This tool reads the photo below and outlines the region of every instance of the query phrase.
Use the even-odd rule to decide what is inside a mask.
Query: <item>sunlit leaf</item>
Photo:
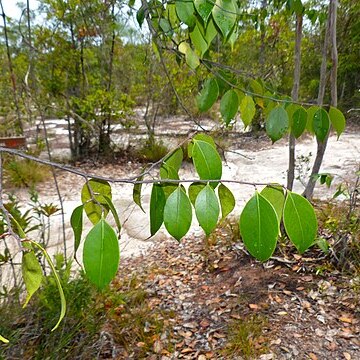
[[[217,34],[217,30],[212,19],[211,18],[207,24],[205,32],[205,40],[207,41],[208,45],[209,47],[211,43],[216,36]]]
[[[205,232],[207,236],[214,230],[217,224],[218,219],[220,211],[218,200],[214,191],[212,187],[207,184],[200,192],[196,198],[195,205],[195,213],[200,225]]]
[[[0,335],[0,341],[4,343],[9,343],[9,340]]]
[[[193,140],[201,140],[210,144],[215,149],[216,149],[216,145],[212,137],[203,133],[198,133],[200,134],[196,134],[193,138]],[[188,145],[188,157],[191,158],[192,156],[193,142],[190,142]]]
[[[241,120],[242,120],[245,126],[245,128],[250,125],[254,117],[256,109],[255,110],[255,105],[253,100],[252,97],[247,95],[241,100],[240,105]]]
[[[38,259],[33,251],[24,251],[22,259],[22,275],[25,285],[27,292],[27,296],[23,307],[27,307],[26,306],[33,295],[39,288],[41,284],[43,277],[43,272],[40,264]]]
[[[220,107],[220,111],[223,119],[226,125],[229,125],[230,121],[234,118],[238,111],[239,105],[239,99],[237,94],[236,91],[232,90],[228,90],[223,96],[221,100]]]
[[[321,108],[319,107],[314,105],[307,109],[307,123],[306,128],[310,133],[314,134],[314,129],[313,125],[314,117],[315,113]]]
[[[197,197],[200,192],[206,185],[207,184],[201,183],[192,183],[189,187],[188,191],[189,197],[190,200],[193,205],[194,206],[195,206],[195,202]]]
[[[247,249],[253,257],[261,261],[266,261],[271,257],[275,249],[279,232],[279,225],[276,212],[273,206],[263,196],[256,192],[254,196],[247,202],[241,214],[239,224],[241,237]]]
[[[212,1],[206,0],[194,0],[194,4],[197,12],[200,16],[206,25],[211,14],[211,12],[214,6],[214,4]]]
[[[334,107],[330,107],[329,113],[329,117],[333,127],[335,130],[339,138],[340,136],[343,132],[345,130],[346,122],[345,118],[342,112],[338,109]]]
[[[90,281],[100,289],[101,289],[108,285],[115,276],[119,265],[119,246],[116,234],[110,225],[102,218],[90,231],[86,237],[84,244],[83,255],[83,261],[86,275]]]
[[[164,223],[166,228],[170,235],[179,241],[188,231],[190,227],[192,219],[192,209],[191,204],[189,199],[181,187],[178,187],[169,197],[166,202],[164,210]]]
[[[273,109],[272,109],[266,121],[266,130],[267,134],[271,139],[273,143],[282,138],[282,137],[287,131],[289,126],[289,122],[288,115],[285,109],[281,106],[277,106]]]
[[[190,46],[187,42],[183,41],[185,42],[181,42],[178,48],[180,52],[184,54],[185,56],[185,60],[187,64],[190,68],[194,70],[200,65],[200,61],[198,56]]]
[[[192,1],[176,0],[175,2],[177,15],[181,21],[190,27],[193,27],[195,24],[196,18],[194,14],[195,11],[194,6]]]
[[[164,159],[163,163],[170,166],[177,172],[178,172],[182,164],[183,158],[183,151],[181,147],[179,147],[171,153]]]
[[[212,10],[212,15],[214,20],[216,24],[220,30],[224,38],[226,39],[232,31],[235,25],[237,18],[237,6],[235,0],[216,0],[215,5]]]
[[[150,232],[152,236],[159,230],[163,222],[163,217],[165,204],[166,200],[164,192],[162,186],[159,184],[153,184],[150,201]]]
[[[285,201],[285,197],[283,188],[279,185],[275,184],[273,185],[269,185],[264,188],[260,193],[263,197],[267,199],[274,208],[276,212],[278,219],[278,221],[279,225],[282,217],[283,209]]]
[[[208,49],[208,45],[201,32],[200,31],[198,26],[195,26],[193,30],[190,33],[190,38],[192,42],[192,43],[197,51],[198,54],[201,58],[205,54]]]
[[[313,245],[317,232],[317,219],[313,208],[307,199],[297,194],[288,191],[287,194],[284,207],[283,220],[286,232],[290,240],[296,247],[300,253],[305,252],[309,247]]]
[[[324,141],[328,134],[330,129],[330,122],[328,113],[325,110],[321,108],[315,112],[313,119],[313,128],[316,136],[319,141],[322,142]]]
[[[218,194],[220,202],[222,217],[223,220],[227,215],[231,213],[235,206],[235,200],[234,196],[230,190],[223,184],[220,184],[218,188]]]
[[[217,81],[213,78],[210,78],[205,81],[202,89],[198,95],[196,97],[196,101],[199,111],[202,112],[208,111],[210,109],[217,99],[219,94],[219,89]]]
[[[82,233],[83,227],[83,209],[84,207],[85,206],[81,205],[74,209],[70,219],[70,221],[74,234],[74,255],[76,259],[76,252],[80,244],[81,240]]]

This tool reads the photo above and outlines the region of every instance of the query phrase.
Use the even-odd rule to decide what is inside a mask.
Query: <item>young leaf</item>
[[[223,35],[224,39],[226,39],[232,31],[235,25],[237,17],[237,8],[235,0],[216,0],[215,5],[212,10],[213,19]]]
[[[188,231],[191,225],[192,217],[192,210],[190,200],[180,186],[169,196],[166,202],[164,210],[164,223],[167,230],[173,237],[179,241]]]
[[[74,209],[74,210],[71,216],[70,221],[74,234],[74,255],[76,259],[76,252],[80,244],[81,240],[82,233],[83,227],[83,209],[84,207],[85,206],[81,205]]]
[[[112,198],[111,187],[109,183],[105,181],[90,179],[83,187],[81,193],[81,200],[84,206],[84,209],[90,221],[95,225],[102,217],[103,212],[105,218],[109,210],[104,196]]]
[[[137,183],[134,185],[133,192],[133,201],[139,206],[141,210],[145,213],[145,212],[142,206],[141,199],[142,183]],[[137,178],[136,181],[142,181],[144,177],[143,175]]]
[[[313,127],[315,134],[317,138],[320,142],[323,142],[328,134],[330,129],[330,122],[328,113],[323,109],[321,108],[315,112],[313,119]]]
[[[231,213],[235,206],[235,199],[233,194],[232,193],[224,184],[220,184],[218,188],[218,194],[220,202],[222,217],[223,220],[227,215]]]
[[[338,109],[334,107],[330,107],[329,114],[330,120],[339,138],[345,128],[346,122],[345,118],[342,112]]]
[[[275,185],[269,185],[264,188],[260,193],[263,197],[267,199],[274,208],[276,212],[278,219],[278,220],[279,225],[282,217],[283,209],[285,201],[285,197],[283,189],[280,185],[273,184]]]
[[[237,94],[236,91],[232,90],[228,90],[224,95],[221,100],[220,107],[220,111],[223,119],[226,125],[229,125],[230,121],[234,118],[238,110],[239,106],[239,99]]]
[[[211,12],[214,6],[214,3],[208,0],[195,0],[194,3],[197,13],[199,14],[203,21],[205,25],[206,25],[211,14]]]
[[[4,343],[9,343],[9,340],[0,335],[0,341]]]
[[[271,139],[273,143],[282,138],[282,137],[286,132],[288,130],[289,124],[288,114],[282,106],[277,106],[273,109],[272,109],[266,121],[266,130],[267,134]]]
[[[291,132],[294,136],[296,138],[300,137],[304,131],[306,127],[307,121],[307,114],[306,110],[302,107],[300,107],[293,113],[292,117],[291,126]]]
[[[195,206],[195,202],[198,195],[201,191],[206,185],[207,184],[201,183],[192,183],[189,187],[188,191],[190,200],[193,205],[194,206]]]
[[[52,271],[59,293],[61,304],[61,306],[59,318],[57,322],[53,328],[50,330],[52,331],[56,330],[60,324],[65,315],[66,311],[66,301],[60,279],[55,267],[48,253],[47,252],[41,245],[34,241],[30,241],[30,243],[34,246],[35,246],[42,252],[46,259]]]
[[[121,230],[121,225],[119,217],[117,211],[114,206],[113,202],[112,201],[109,197],[105,196],[104,195],[105,202],[106,200],[107,205],[111,212],[114,218],[118,231],[119,235]]]
[[[196,100],[199,111],[202,112],[208,111],[210,109],[217,99],[219,94],[219,89],[217,81],[213,78],[209,79],[207,79],[204,83],[203,87],[199,94],[196,96]]]
[[[247,202],[241,214],[239,223],[240,233],[243,241],[250,254],[260,261],[266,261],[271,257],[275,249],[279,232],[279,225],[276,212],[272,205],[263,196],[256,192],[254,196]]]
[[[43,274],[41,266],[39,263],[38,259],[33,251],[28,251],[23,253],[22,262],[22,274],[25,285],[27,292],[27,296],[23,307],[26,307],[33,294],[38,290],[41,284],[43,278]]]
[[[153,184],[150,201],[150,232],[152,237],[158,231],[161,226],[163,222],[163,217],[165,204],[166,200],[164,192],[162,186],[159,184]]]
[[[212,187],[207,184],[200,192],[197,197],[195,203],[195,213],[200,225],[205,232],[208,237],[216,227],[220,211],[218,200],[214,191]]]
[[[83,261],[86,275],[92,283],[100,289],[104,288],[105,286],[109,284],[116,274],[119,263],[119,248],[117,236],[109,224],[102,218],[90,231],[86,237],[84,244],[83,255]]]
[[[196,170],[199,175],[200,179],[205,180],[214,180],[221,179],[222,171],[222,162],[220,157],[217,151],[213,146],[208,143],[201,140],[193,140],[192,158]],[[217,183],[211,183],[211,186],[216,187]]]
[[[181,42],[178,48],[179,50],[179,52],[183,53],[185,56],[185,60],[187,64],[190,68],[194,70],[200,65],[200,61],[198,56],[193,50],[187,42],[183,41],[184,42]]]
[[[288,191],[287,194],[284,207],[283,220],[286,232],[290,240],[296,247],[300,253],[305,252],[309,247],[313,245],[317,232],[317,219],[313,208],[307,199],[297,194]]]
[[[175,0],[176,11],[178,16],[181,21],[189,27],[194,27],[196,18],[194,14],[195,10],[192,1]]]
[[[255,110],[255,105],[253,100],[252,97],[247,95],[241,100],[240,107],[241,119],[243,122],[245,126],[245,128],[250,125],[254,117],[256,109]]]
[[[200,30],[198,26],[195,26],[193,30],[193,31],[190,32],[190,38],[192,42],[192,43],[197,51],[198,54],[201,58],[205,54],[209,47]]]

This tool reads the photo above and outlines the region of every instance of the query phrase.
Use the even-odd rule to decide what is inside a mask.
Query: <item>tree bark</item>
[[[331,77],[331,103],[333,106],[337,106],[337,54],[336,31],[336,23],[338,0],[330,0],[327,27],[325,37],[323,52],[323,56],[321,68],[320,80],[318,98],[318,105],[322,107],[325,93],[327,60],[328,45],[331,45],[332,60]],[[323,142],[317,140],[317,152],[309,180],[303,194],[307,199],[312,199],[316,181],[314,175],[318,174],[322,163],[328,140],[329,132]]]
[[[292,91],[292,97],[293,101],[298,101],[299,97],[300,80],[301,66],[301,48],[302,34],[303,14],[296,14],[296,28],[295,51],[294,81]],[[295,173],[295,153],[296,141],[294,136],[290,132],[289,139],[289,161],[287,177],[287,189],[292,190],[294,181]]]

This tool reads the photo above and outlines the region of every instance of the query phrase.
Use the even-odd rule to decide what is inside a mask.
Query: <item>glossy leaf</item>
[[[27,293],[27,296],[23,307],[27,307],[26,306],[33,295],[39,288],[41,284],[43,277],[43,272],[40,264],[39,263],[38,259],[33,251],[24,251],[22,259],[22,275],[25,285]]]
[[[210,109],[217,99],[219,94],[219,89],[217,81],[213,78],[211,78],[206,80],[202,89],[198,95],[196,97],[196,101],[199,111],[202,112],[208,111]]]
[[[176,172],[178,172],[182,164],[183,158],[183,151],[181,147],[179,147],[166,157],[163,162],[164,163],[167,165],[171,166]]]
[[[152,237],[158,230],[161,226],[163,222],[163,217],[165,204],[166,200],[164,192],[162,186],[159,184],[153,184],[150,201],[150,232]]]
[[[290,240],[296,247],[300,253],[305,252],[314,243],[317,232],[317,219],[313,208],[307,199],[297,194],[288,191],[287,194],[284,207],[283,220],[286,232]]]
[[[266,261],[271,257],[275,249],[277,241],[277,237],[279,232],[279,225],[276,212],[273,206],[263,196],[256,192],[254,196],[247,202],[241,214],[239,224],[241,237],[247,249],[253,257],[261,261]]]
[[[305,109],[301,107],[300,107],[293,113],[292,117],[291,126],[291,132],[295,138],[297,138],[301,136],[304,131],[306,127],[307,121],[307,113]]]
[[[195,11],[194,6],[192,1],[175,0],[176,11],[178,16],[181,21],[190,27],[193,27],[195,24],[196,18],[194,14]]]
[[[208,143],[201,140],[193,140],[192,158],[196,170],[201,180],[216,180],[221,179],[222,171],[222,162],[220,157],[217,151],[213,146]],[[211,183],[211,186],[216,187],[217,183]]]
[[[189,197],[190,200],[193,205],[194,206],[195,206],[195,202],[198,195],[201,191],[201,190],[205,188],[206,184],[202,183],[199,183],[195,182],[197,183],[192,183],[189,187],[188,191]]]
[[[319,108],[315,113],[313,119],[313,128],[316,136],[319,141],[322,142],[324,141],[328,134],[330,129],[330,122],[328,113],[323,109]]]
[[[180,50],[179,51],[185,55],[185,60],[187,64],[190,68],[194,70],[200,65],[200,61],[198,56],[190,46],[187,42],[181,42],[178,48]]]
[[[205,54],[208,49],[208,45],[201,32],[198,26],[195,26],[193,30],[190,33],[190,38],[192,42],[192,43],[197,51],[198,54],[201,58]]]
[[[81,200],[84,206],[84,209],[90,221],[95,225],[102,217],[103,212],[105,218],[109,210],[104,196],[112,198],[111,187],[108,182],[94,179],[90,179],[83,187],[81,193]],[[89,189],[90,186],[91,192]]]
[[[197,12],[200,16],[206,25],[211,14],[214,4],[212,1],[206,0],[194,0],[194,4]]]
[[[200,225],[205,232],[208,237],[216,227],[220,211],[218,200],[214,191],[212,187],[207,184],[200,192],[197,197],[195,203],[195,213]]]
[[[74,209],[70,219],[70,221],[74,234],[74,255],[76,259],[76,253],[81,241],[82,232],[83,228],[83,210],[84,206],[82,205]]]
[[[237,9],[236,2],[232,0],[216,0],[215,5],[212,10],[212,15],[215,22],[222,34],[225,39],[229,36],[233,29],[235,25],[237,18]]]
[[[196,134],[193,138],[193,140],[201,140],[210,144],[215,149],[216,149],[216,145],[212,137],[203,133],[198,133],[200,134]],[[190,159],[192,156],[193,142],[190,142],[188,145],[188,155]]]
[[[218,188],[218,194],[220,202],[222,217],[223,220],[227,215],[231,213],[235,206],[235,200],[234,196],[230,190],[223,184],[220,184]]]
[[[237,94],[236,91],[232,90],[228,90],[223,96],[221,100],[220,107],[220,111],[223,119],[226,125],[228,125],[235,116],[237,114],[239,106],[239,99]]]
[[[314,114],[321,108],[319,107],[314,105],[307,109],[307,123],[306,128],[310,133],[314,134],[314,126],[313,128]]]
[[[179,241],[188,231],[191,225],[192,217],[192,211],[191,204],[189,199],[181,187],[178,187],[169,197],[166,202],[164,210],[164,223],[167,230],[173,237]]]
[[[0,335],[0,341],[4,343],[9,343],[9,340]]]
[[[241,120],[242,120],[245,126],[245,128],[250,125],[254,117],[256,109],[255,110],[255,105],[253,100],[252,97],[247,95],[241,100],[240,105]]]
[[[260,194],[269,201],[269,202],[274,208],[276,212],[278,219],[278,221],[279,225],[282,217],[282,215],[285,201],[285,197],[283,188],[279,185],[273,184],[275,185],[269,185],[264,188],[261,192]]]
[[[289,126],[289,122],[288,115],[284,108],[281,106],[277,106],[273,109],[272,109],[266,121],[266,130],[267,134],[271,139],[273,143],[282,138],[287,131]]]
[[[31,241],[30,242],[31,244],[36,247],[42,252],[48,263],[50,267],[54,277],[58,290],[60,298],[61,306],[59,318],[57,322],[53,328],[50,330],[52,331],[56,330],[60,324],[65,315],[66,311],[66,301],[60,279],[54,264],[53,263],[49,255],[45,249],[39,244],[37,242]]]
[[[339,138],[340,136],[343,132],[345,130],[346,122],[345,118],[342,112],[338,109],[334,107],[330,107],[329,113],[329,117],[332,125],[336,132]]]
[[[119,264],[119,246],[116,234],[110,225],[102,218],[90,231],[86,237],[84,244],[83,255],[83,260],[85,272],[89,280],[100,289],[104,288],[105,286],[109,284],[116,274]]]
[[[139,206],[141,210],[145,213],[145,210],[143,209],[141,199],[142,183],[137,183],[134,185],[133,192],[133,201]],[[143,175],[137,178],[136,181],[142,181],[144,177]]]

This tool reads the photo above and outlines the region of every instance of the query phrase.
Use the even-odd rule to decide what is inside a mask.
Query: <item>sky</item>
[[[14,19],[19,19],[21,15],[21,10],[16,4],[19,2],[16,0],[3,0],[3,5],[5,14],[10,17]],[[31,10],[32,9],[36,9],[38,5],[38,0],[31,0],[29,1],[30,5]],[[25,4],[26,4],[26,0],[21,1]]]

